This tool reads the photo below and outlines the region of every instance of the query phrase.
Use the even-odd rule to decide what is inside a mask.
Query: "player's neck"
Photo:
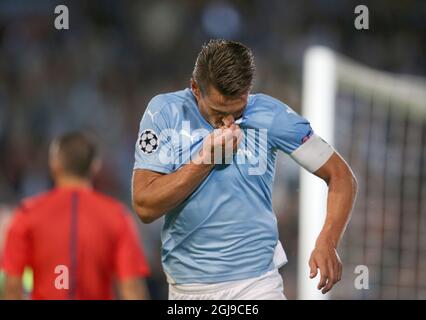
[[[55,184],[57,188],[91,188],[92,186],[90,179],[77,177],[73,176],[62,176],[55,179]]]

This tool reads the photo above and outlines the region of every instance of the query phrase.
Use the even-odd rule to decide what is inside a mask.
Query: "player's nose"
[[[233,115],[229,114],[230,115],[226,115],[222,120],[223,124],[227,127],[231,126],[235,121],[235,119]]]

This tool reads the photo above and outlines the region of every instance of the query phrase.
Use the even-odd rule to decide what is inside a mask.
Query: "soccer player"
[[[252,51],[241,43],[223,40],[212,40],[202,48],[197,58],[191,80],[191,87],[180,91],[157,95],[150,101],[142,118],[136,148],[132,190],[134,208],[143,222],[148,223],[165,216],[162,234],[162,262],[169,284],[169,299],[285,299],[282,279],[277,269],[287,261],[278,237],[277,224],[272,208],[272,188],[277,150],[285,152],[300,165],[326,182],[328,186],[328,197],[326,221],[318,237],[309,262],[311,279],[316,277],[319,268],[321,276],[317,288],[326,294],[341,277],[342,265],[336,250],[339,241],[349,220],[356,193],[357,185],[352,171],[338,153],[314,132],[308,121],[297,114],[286,104],[265,94],[250,94],[255,68]]]
[[[124,206],[115,200],[93,190],[91,184],[91,179],[99,167],[96,144],[85,133],[73,132],[64,135],[55,140],[50,146],[49,164],[56,187],[48,192],[25,200],[15,212],[6,240],[2,262],[2,267],[6,275],[5,295],[7,299],[22,299],[21,277],[25,266],[32,267],[34,279],[33,299],[114,299],[114,284],[121,299],[143,299],[148,297],[143,278],[149,273],[138,238],[135,226]]]

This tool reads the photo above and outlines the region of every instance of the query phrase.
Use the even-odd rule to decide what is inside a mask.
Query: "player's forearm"
[[[176,172],[166,175],[158,176],[147,184],[138,186],[136,182],[134,189],[134,196],[133,203],[136,211],[144,223],[149,223],[159,218],[167,212],[176,207],[188,197],[200,184],[208,175],[212,169],[214,165],[189,163]]]
[[[317,244],[321,242],[331,245],[336,248],[349,220],[356,196],[357,190],[357,183],[355,177],[349,169],[330,177],[328,184],[327,214],[325,222],[321,232],[317,240]]]

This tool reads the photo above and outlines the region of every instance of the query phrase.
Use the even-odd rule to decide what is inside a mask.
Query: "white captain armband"
[[[323,165],[324,165],[334,152],[333,146],[331,146],[319,136],[315,133],[295,150],[290,154],[290,157],[295,160],[298,164],[310,172],[313,173],[319,169]]]

